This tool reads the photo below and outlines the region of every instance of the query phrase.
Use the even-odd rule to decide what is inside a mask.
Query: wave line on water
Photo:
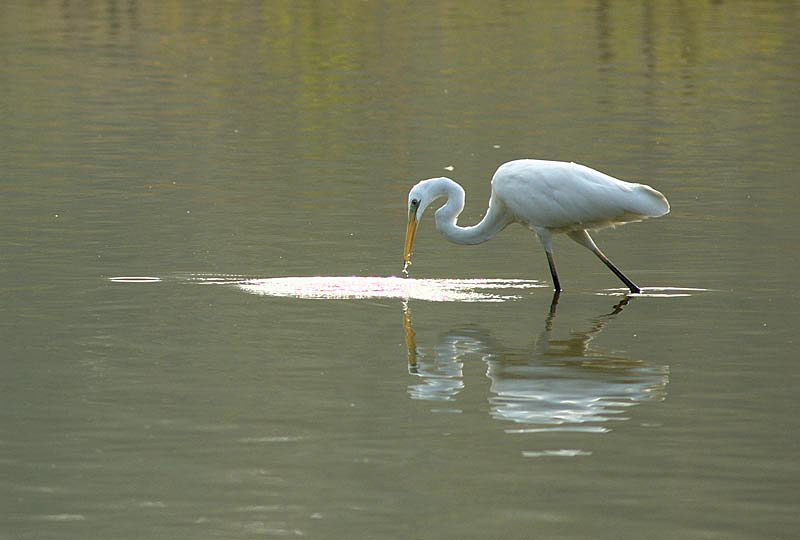
[[[522,451],[522,457],[571,457],[588,456],[592,454],[592,452],[578,449],[560,449],[556,450],[528,451]]]
[[[632,293],[626,288],[619,288],[607,289],[596,294],[600,296],[620,296],[643,297],[665,298],[676,297],[687,297],[695,294],[712,291],[712,289],[685,287],[671,287],[666,286],[662,287],[641,287],[641,292],[637,293]]]
[[[152,276],[118,276],[116,277],[110,277],[109,280],[116,283],[155,283],[163,281],[160,277]]]

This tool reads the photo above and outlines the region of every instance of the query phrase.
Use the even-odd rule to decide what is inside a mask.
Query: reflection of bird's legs
[[[560,290],[555,290],[552,298],[549,312],[545,322],[545,330],[548,331],[552,329],[552,323],[555,318],[557,306],[560,295]]]
[[[602,252],[596,245],[586,230],[567,232],[568,236],[576,242],[582,245],[591,251],[630,289],[631,293],[640,293],[641,289],[622,273]]]
[[[631,299],[631,297],[626,296],[611,309],[613,310],[604,317],[609,317],[617,314],[621,312],[626,305],[628,304]]]
[[[631,299],[632,298],[627,296],[613,306],[611,312],[599,316],[594,319],[594,325],[591,329],[584,332],[588,337],[600,332],[608,321],[612,320],[615,316],[621,312]]]
[[[593,319],[594,324],[589,330],[580,333],[588,337],[592,336],[602,330],[606,323],[618,314],[622,312],[623,308],[633,299],[627,295],[614,305],[610,312],[599,316]],[[548,314],[545,320],[545,325],[542,336],[545,336],[551,332],[556,315],[558,301],[560,294],[557,290],[553,296]]]

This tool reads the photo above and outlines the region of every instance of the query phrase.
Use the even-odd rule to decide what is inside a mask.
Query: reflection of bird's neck
[[[417,362],[417,348],[415,338],[416,334],[412,326],[410,310],[406,302],[403,302],[403,326],[405,334],[405,338],[407,349],[409,368],[416,368]]]
[[[436,211],[435,218],[437,230],[449,241],[460,244],[477,244],[487,241],[493,237],[511,222],[509,214],[503,205],[494,196],[490,200],[488,209],[482,220],[474,226],[463,227],[457,226],[457,220],[465,205],[465,193],[462,187],[454,181],[447,179],[440,184],[441,194],[447,198],[446,204]]]

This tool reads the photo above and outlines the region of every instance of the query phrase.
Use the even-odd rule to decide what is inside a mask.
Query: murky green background
[[[284,537],[372,539],[555,538],[573,539],[794,538],[799,527],[798,229],[800,110],[800,9],[795,2],[254,2],[130,2],[7,2],[0,16],[0,538],[19,539],[259,538]],[[547,288],[518,291],[520,299],[497,303],[409,301],[410,325],[399,299],[315,300],[261,296],[196,277],[385,276],[400,274],[406,191],[417,179],[448,174],[468,190],[462,223],[476,222],[486,205],[489,177],[500,163],[520,156],[575,161],[663,190],[673,205],[669,216],[597,234],[598,245],[640,285],[708,289],[685,296],[633,298],[625,305],[606,291],[620,284],[588,251],[560,237],[555,246],[564,293],[553,315]],[[550,279],[542,249],[531,233],[517,226],[482,246],[455,246],[439,238],[428,215],[418,234],[413,271],[416,278]],[[158,283],[115,283],[113,276],[158,276]]]

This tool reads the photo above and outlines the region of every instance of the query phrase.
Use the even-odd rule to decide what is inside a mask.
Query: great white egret
[[[465,205],[465,191],[457,182],[445,177],[422,180],[411,189],[408,196],[408,220],[404,248],[404,273],[409,265],[417,226],[425,209],[435,200],[444,197],[447,201],[435,214],[436,229],[449,241],[460,244],[477,244],[489,240],[511,223],[521,223],[537,234],[545,250],[555,291],[561,291],[551,246],[552,234],[565,233],[573,240],[591,251],[635,294],[641,289],[622,273],[600,250],[589,235],[589,231],[664,215],[671,210],[668,201],[660,192],[647,185],[622,181],[581,164],[528,159],[521,159],[502,164],[494,174],[488,210],[482,220],[474,226],[464,227],[457,226],[457,219]]]

